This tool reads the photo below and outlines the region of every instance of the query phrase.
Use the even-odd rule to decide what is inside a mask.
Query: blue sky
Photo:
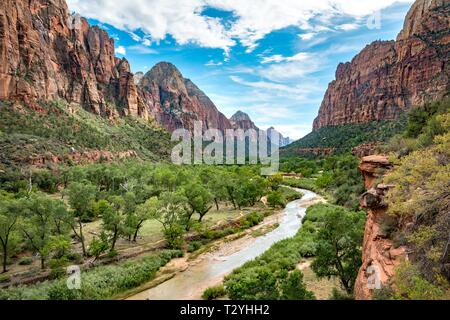
[[[128,58],[134,72],[141,71],[146,72],[159,61],[168,61],[173,63],[208,95],[222,112],[229,117],[238,110],[248,113],[260,128],[276,127],[283,135],[297,139],[310,132],[328,84],[335,78],[335,71],[338,63],[348,61],[371,41],[395,39],[403,24],[404,18],[411,4],[411,0],[327,0],[264,0],[248,1],[226,0],[128,0],[124,3],[110,0],[68,0],[69,8],[88,18],[91,23],[101,25],[115,40],[116,56]]]

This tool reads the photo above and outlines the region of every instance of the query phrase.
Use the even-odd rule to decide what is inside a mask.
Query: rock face
[[[231,124],[233,128],[234,129],[238,129],[247,130],[252,129],[258,131],[260,130],[251,119],[249,115],[241,111],[237,111],[230,119]]]
[[[105,31],[89,25],[85,19],[79,17],[71,18],[65,0],[3,0],[0,4],[0,99],[19,100],[32,104],[39,101],[48,101],[61,98],[71,103],[76,103],[97,114],[110,117],[117,115],[144,115],[138,104],[137,90],[128,62],[114,57],[114,42]]]
[[[115,57],[114,40],[110,38],[106,32],[95,26],[90,26],[86,20],[78,16],[70,16],[65,0],[2,0],[0,4],[0,99],[25,102],[32,107],[38,108],[37,103],[61,99],[73,105],[80,105],[95,114],[110,118],[125,116],[141,117],[145,119],[154,118],[169,131],[181,128],[192,130],[194,121],[202,121],[204,129],[215,128],[221,130],[232,128],[229,120],[219,112],[210,99],[191,81],[183,78],[180,72],[171,63],[160,63],[145,75],[139,72],[136,77],[130,72],[131,68],[127,60]]]
[[[395,247],[389,238],[382,226],[383,222],[387,220],[387,206],[384,201],[384,197],[387,191],[394,186],[380,184],[376,184],[375,180],[393,168],[386,156],[375,155],[362,158],[359,168],[364,177],[366,187],[368,190],[361,198],[361,207],[367,210],[368,213],[365,231],[363,246],[362,264],[355,285],[355,300],[370,300],[376,287],[377,283],[381,285],[388,283],[390,279],[394,276],[395,267],[399,265],[406,256],[406,251],[404,247]]]
[[[231,124],[227,118],[221,113],[210,99],[190,80],[184,78],[180,72],[172,63],[162,62],[152,68],[141,80],[139,85],[146,109],[150,110],[152,116],[164,127],[169,131],[173,131],[180,128],[184,128],[192,131],[194,127],[194,122],[198,121],[202,122],[204,130],[211,129],[218,129],[222,131],[231,128]]]
[[[396,120],[402,112],[415,105],[420,105],[439,98],[450,90],[450,4],[448,0],[417,0],[413,5],[406,18],[403,29],[400,33],[396,41],[377,41],[368,46],[350,62],[338,66],[336,73],[336,80],[330,84],[326,93],[318,115],[314,122],[314,130],[322,127],[353,123],[364,123],[377,120]]]

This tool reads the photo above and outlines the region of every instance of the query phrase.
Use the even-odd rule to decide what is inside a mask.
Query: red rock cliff
[[[89,25],[85,18],[71,19],[65,0],[2,0],[0,4],[0,99],[21,100],[30,103],[41,101],[49,101],[59,98],[69,102],[82,105],[87,109],[99,115],[111,116],[118,114],[140,115],[142,111],[138,105],[137,91],[128,61],[114,57],[114,42],[105,31]]]
[[[188,79],[184,79],[179,71],[169,63],[158,64],[145,76],[139,72],[137,80],[130,71],[128,60],[115,57],[114,40],[110,38],[106,32],[95,26],[90,26],[86,20],[80,17],[77,19],[70,16],[65,0],[1,0],[0,5],[0,99],[20,101],[32,104],[60,99],[81,106],[96,114],[110,118],[128,115],[145,118],[153,117],[165,128],[169,131],[179,128],[193,129],[193,121],[201,121],[205,129],[214,128],[222,130],[232,128],[229,121],[200,89]]]
[[[386,211],[387,207],[384,201],[384,195],[392,186],[376,183],[377,179],[393,168],[386,157],[375,155],[362,158],[359,168],[364,177],[365,183],[368,190],[361,198],[361,207],[367,210],[368,215],[364,235],[362,263],[355,285],[355,300],[370,300],[373,294],[373,290],[377,283],[374,280],[378,278],[381,285],[388,283],[393,276],[395,267],[406,257],[405,247],[395,247],[392,241],[388,237],[382,226],[384,220],[386,222]]]
[[[210,99],[190,80],[183,77],[181,73],[172,63],[162,62],[156,65],[145,75],[144,75],[139,83],[140,90],[145,104],[155,118],[160,123],[169,131],[181,128],[193,130],[195,121],[202,122],[204,130],[211,129],[218,129],[222,131],[231,128],[231,124],[227,118],[221,113]]]
[[[377,41],[368,46],[350,62],[338,66],[336,73],[336,80],[330,84],[323,101],[318,116],[314,122],[314,128],[352,123],[364,123],[376,120],[394,120],[405,110],[414,105],[420,105],[431,100],[437,99],[450,90],[450,2],[446,0],[417,0],[413,5],[406,18],[404,26],[396,41]]]

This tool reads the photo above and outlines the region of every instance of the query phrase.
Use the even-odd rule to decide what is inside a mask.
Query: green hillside
[[[282,149],[282,155],[289,156],[298,155],[298,149],[311,148],[334,148],[336,153],[342,153],[350,151],[355,147],[362,144],[370,142],[384,142],[397,133],[401,132],[405,128],[406,122],[404,117],[398,121],[388,121],[372,122],[365,124],[351,124],[336,126],[330,126],[319,129],[312,132],[303,138]]]
[[[3,166],[18,165],[26,165],[30,158],[45,155],[64,156],[71,152],[94,151],[108,151],[113,154],[121,152],[134,150],[141,159],[153,161],[158,161],[169,159],[171,144],[169,134],[157,125],[141,119],[119,118],[112,121],[95,115],[86,111],[81,108],[69,109],[65,103],[58,101],[48,104],[43,104],[33,108],[2,101],[0,105],[0,162]]]

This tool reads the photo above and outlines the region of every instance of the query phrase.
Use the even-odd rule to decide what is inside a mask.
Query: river
[[[302,226],[302,221],[306,213],[306,209],[312,204],[323,200],[320,196],[308,190],[295,189],[304,194],[302,199],[290,202],[280,214],[266,219],[264,223],[279,223],[279,227],[268,233],[262,236],[255,238],[250,235],[233,241],[221,243],[215,250],[204,254],[189,265],[185,271],[177,274],[169,280],[157,286],[132,296],[128,300],[193,300],[200,299],[203,292],[208,287],[220,284],[224,277],[247,262],[259,256],[269,249],[272,245],[280,241],[294,236]]]

